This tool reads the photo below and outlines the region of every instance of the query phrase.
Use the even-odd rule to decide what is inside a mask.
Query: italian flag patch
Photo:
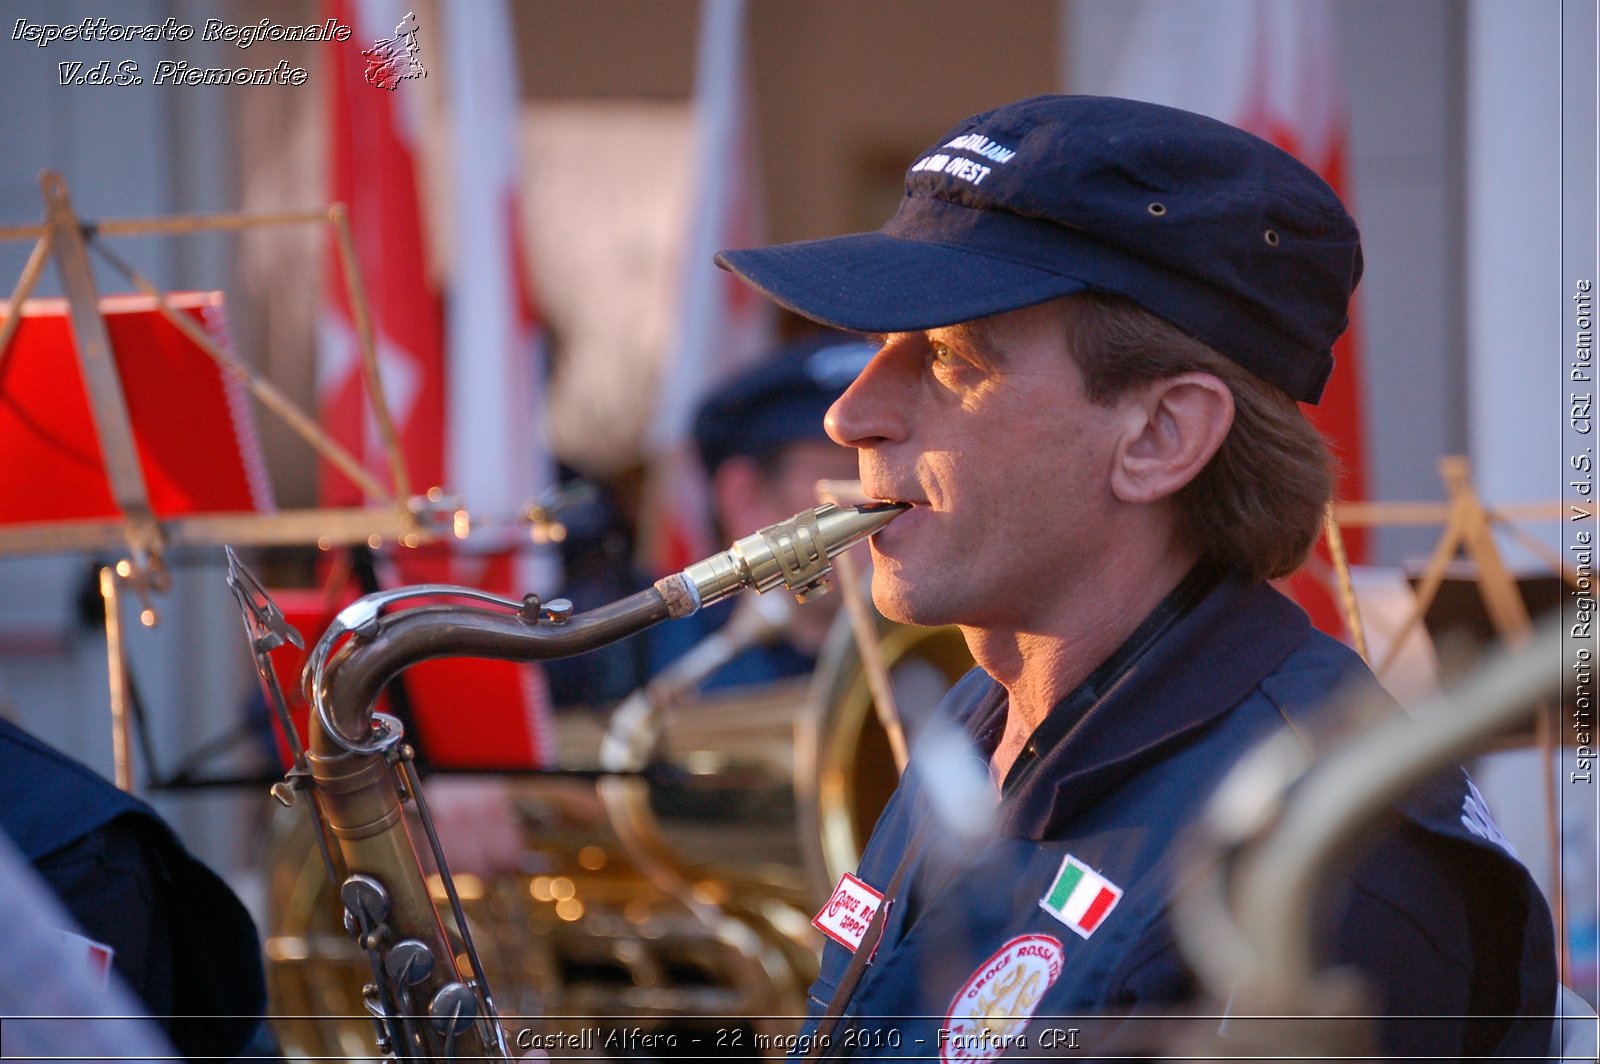
[[[1040,907],[1058,919],[1081,937],[1087,939],[1101,924],[1122,896],[1123,891],[1074,857],[1067,854],[1049,890],[1040,900]]]

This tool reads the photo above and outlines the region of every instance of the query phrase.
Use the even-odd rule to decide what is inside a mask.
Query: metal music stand
[[[390,538],[409,546],[431,540],[450,525],[452,508],[435,492],[414,499],[379,375],[370,311],[356,263],[346,210],[341,203],[318,211],[171,216],[166,218],[83,220],[74,212],[63,176],[49,170],[40,175],[46,218],[38,225],[0,227],[0,241],[35,241],[9,300],[10,311],[0,322],[0,371],[22,318],[21,310],[49,260],[54,259],[68,307],[72,340],[84,380],[97,440],[81,442],[100,457],[120,518],[0,524],[0,555],[70,551],[123,552],[122,560],[99,571],[99,588],[105,607],[116,782],[123,790],[132,790],[130,688],[120,615],[119,584],[129,587],[141,601],[140,622],[151,627],[158,621],[150,595],[170,586],[164,557],[170,548],[196,546],[346,545]],[[355,323],[365,389],[386,455],[391,484],[386,487],[277,387],[222,349],[194,319],[174,308],[168,295],[107,246],[103,238],[155,234],[177,235],[312,223],[331,225]],[[374,507],[300,509],[277,512],[200,513],[163,517],[152,509],[119,372],[89,259],[91,249],[153,302],[158,312],[373,501]]]

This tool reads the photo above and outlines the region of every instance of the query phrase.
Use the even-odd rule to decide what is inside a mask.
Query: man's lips
[[[876,549],[887,551],[891,549],[932,513],[931,507],[925,502],[889,495],[877,497],[885,500],[903,504],[909,507],[883,528],[874,533],[870,540]]]
[[[922,499],[915,493],[905,493],[897,492],[884,483],[874,483],[867,481],[861,481],[860,490],[863,495],[875,501],[893,503],[901,503],[912,506],[927,505],[926,501]]]

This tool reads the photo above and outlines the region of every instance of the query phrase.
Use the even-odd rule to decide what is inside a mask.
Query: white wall
[[[1565,298],[1562,281],[1561,66],[1561,5],[1559,0],[1473,0],[1467,6],[1465,247],[1469,450],[1481,492],[1492,502],[1547,501],[1559,498],[1565,477],[1561,459]],[[1558,524],[1541,526],[1542,537],[1555,547]]]

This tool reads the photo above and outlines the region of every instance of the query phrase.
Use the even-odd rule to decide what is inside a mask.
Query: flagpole
[[[713,259],[726,228],[723,224],[734,169],[729,158],[741,121],[745,0],[703,0],[694,97],[696,150],[694,172],[695,199],[681,272],[680,320],[647,437],[653,451],[674,446],[687,435],[694,410],[703,393],[718,338],[713,335],[719,301],[715,291],[719,278]]]
[[[649,467],[640,525],[641,567],[664,575],[713,549],[709,491],[689,435],[698,403],[728,371],[747,362],[767,344],[768,309],[716,269],[712,257],[721,248],[758,238],[744,213],[752,208],[754,180],[750,158],[743,55],[746,8],[745,0],[703,0],[695,84],[695,148],[692,175],[692,195],[679,272],[678,320],[660,372],[655,403],[641,442]]]
[[[510,12],[503,0],[484,0],[471,5],[445,5],[441,11],[446,33],[447,84],[454,134],[452,201],[455,240],[451,258],[446,329],[447,400],[446,465],[448,483],[472,511],[489,517],[486,549],[515,551],[515,590],[553,593],[559,580],[559,564],[549,547],[537,547],[519,518],[557,479],[547,443],[542,335],[520,252],[521,229],[518,136],[519,97]]]

